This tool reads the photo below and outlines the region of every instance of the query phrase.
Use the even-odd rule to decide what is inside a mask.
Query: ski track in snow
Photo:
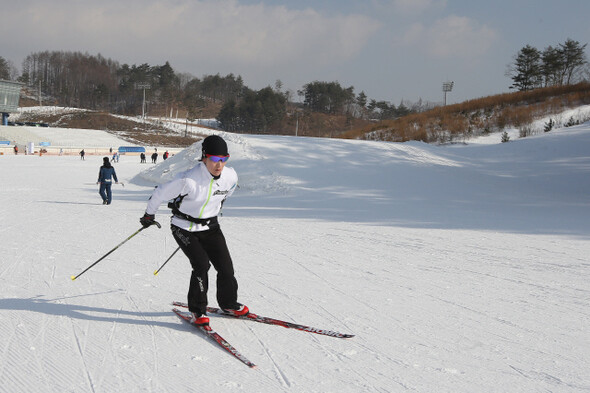
[[[71,323],[71,328],[75,342],[75,345],[77,349],[77,353],[80,359],[79,363],[83,369],[83,373],[86,377],[87,387],[89,391],[95,392],[94,385],[89,367],[86,362],[82,343],[81,342],[80,336],[76,331],[77,327],[73,320]],[[83,335],[86,337],[86,334]]]
[[[279,363],[275,360],[273,354],[272,356],[272,351],[256,333],[252,327],[247,328],[251,333],[258,341],[264,352],[272,364],[275,374],[277,380],[283,388],[290,388],[291,384],[287,375],[282,369]],[[249,321],[245,322],[248,323]]]

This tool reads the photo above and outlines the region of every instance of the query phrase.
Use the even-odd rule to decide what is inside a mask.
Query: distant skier
[[[226,142],[219,136],[214,135],[206,137],[202,144],[202,157],[196,166],[180,174],[170,181],[156,188],[149,200],[144,216],[139,220],[143,227],[148,227],[155,223],[155,213],[162,202],[174,199],[171,204],[173,216],[171,222],[171,228],[173,236],[193,267],[188,294],[188,307],[192,314],[192,322],[201,325],[209,325],[209,319],[206,314],[208,283],[208,272],[211,263],[217,271],[217,301],[221,308],[235,315],[245,315],[249,313],[248,307],[238,303],[238,284],[234,274],[233,263],[223,234],[220,228],[217,217],[223,203],[236,190],[238,178],[234,169],[225,166],[229,156]]]
[[[141,152],[143,153],[140,153],[140,163],[146,163],[146,157],[145,153]]]
[[[152,163],[156,164],[158,156],[158,154],[159,153],[155,152],[151,155]]]
[[[110,205],[112,200],[112,193],[111,189],[112,183],[113,178],[118,185],[118,179],[115,170],[111,165],[108,157],[103,157],[103,164],[100,168],[97,182],[100,186],[99,193],[103,200],[103,204]]]
[[[84,149],[82,149],[79,154],[80,154],[81,158],[81,160],[85,160],[85,153]]]
[[[163,154],[163,160],[166,160],[169,156],[169,155],[168,151],[164,151],[166,152]]]

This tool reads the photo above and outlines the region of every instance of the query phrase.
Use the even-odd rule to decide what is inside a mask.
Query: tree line
[[[293,102],[294,92],[284,91],[280,80],[276,80],[274,88],[269,86],[259,90],[249,89],[239,75],[208,75],[198,78],[188,74],[176,72],[168,62],[163,65],[128,65],[102,56],[79,52],[59,51],[44,51],[29,54],[23,61],[21,73],[9,62],[0,56],[0,79],[17,80],[24,83],[39,93],[52,98],[57,105],[92,109],[127,115],[142,113],[144,88],[148,113],[166,113],[168,108],[179,108],[185,111],[187,119],[201,118],[205,108],[216,107],[216,119],[227,131],[257,133],[278,133],[300,112],[344,116],[351,118],[379,121],[395,119],[406,115],[431,109],[437,105],[420,100],[416,103],[402,102],[397,106],[389,102],[369,99],[363,91],[357,94],[353,86],[341,86],[339,82],[314,81],[304,85],[295,93],[300,97],[298,102]],[[555,47],[550,46],[541,51],[529,45],[521,49],[505,72],[513,81],[512,88],[524,91],[540,87],[566,85],[578,81],[587,63],[585,53],[586,44],[582,45],[577,41],[569,39]]]
[[[585,49],[587,44],[582,45],[577,41],[568,38],[564,43],[556,46],[546,46],[542,51],[530,45],[526,45],[515,55],[514,60],[507,68],[506,75],[512,79],[513,83],[510,88],[522,91],[526,91],[541,87],[546,87],[568,85],[578,82],[586,76],[582,74],[588,70],[585,68],[588,63],[586,58]]]
[[[144,87],[149,86],[145,89],[147,109],[180,107],[185,110],[187,119],[195,119],[201,116],[204,108],[214,103],[221,107],[216,117],[225,129],[237,132],[268,132],[284,124],[288,116],[299,110],[330,115],[344,115],[356,118],[379,120],[391,119],[428,108],[431,104],[407,104],[402,101],[398,107],[386,101],[370,100],[363,91],[356,95],[353,86],[343,87],[337,82],[314,81],[304,85],[297,93],[300,99],[297,103],[293,102],[294,92],[283,90],[281,80],[276,81],[273,89],[269,86],[260,90],[252,90],[245,85],[240,75],[206,75],[201,78],[176,72],[168,62],[163,65],[142,64],[138,65],[121,64],[117,61],[102,56],[79,52],[63,51],[43,51],[29,54],[23,61],[20,74],[11,63],[0,57],[0,79],[17,80],[24,83],[36,92],[52,99],[57,105],[84,108],[128,115],[142,113]]]

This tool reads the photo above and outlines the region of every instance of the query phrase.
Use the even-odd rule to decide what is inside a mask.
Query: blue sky
[[[505,76],[506,67],[521,48],[529,43],[541,50],[550,45],[556,46],[569,38],[590,44],[590,2],[581,0],[498,0],[494,1],[462,0],[327,0],[272,1],[268,0],[132,0],[120,1],[54,0],[50,2],[40,0],[0,1],[4,19],[0,27],[0,56],[12,61],[19,69],[23,58],[32,52],[48,50],[81,51],[105,56],[121,63],[161,65],[168,61],[177,72],[189,73],[197,77],[215,73],[241,75],[249,88],[259,89],[281,80],[284,88],[296,93],[304,84],[315,81],[337,81],[344,87],[354,86],[355,94],[364,91],[370,99],[389,101],[397,105],[401,100],[443,102],[442,81],[455,81],[454,88],[447,96],[447,102],[452,103],[509,91],[511,80]]]

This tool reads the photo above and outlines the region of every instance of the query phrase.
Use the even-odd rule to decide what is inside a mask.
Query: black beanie
[[[214,135],[210,135],[203,140],[202,145],[202,155],[205,156],[206,154],[213,155],[221,156],[225,156],[229,155],[227,145],[225,141],[220,136]]]
[[[106,166],[110,166],[110,162],[108,157],[103,157],[103,164]]]

